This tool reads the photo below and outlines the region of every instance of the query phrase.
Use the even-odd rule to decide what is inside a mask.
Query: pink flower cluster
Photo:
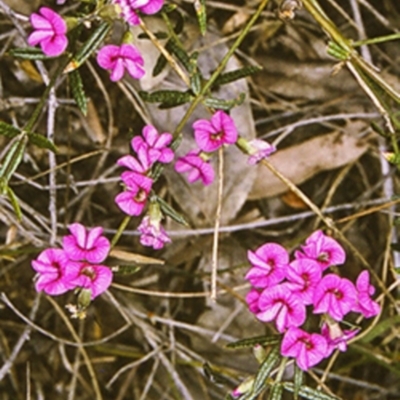
[[[376,289],[369,283],[369,274],[367,270],[360,272],[355,285],[349,280],[332,273],[323,274],[332,266],[344,264],[346,257],[345,251],[338,242],[319,230],[310,235],[300,250],[295,252],[295,259],[291,261],[287,250],[277,243],[265,243],[254,252],[249,250],[248,258],[252,266],[245,276],[253,287],[246,297],[249,308],[261,322],[274,322],[278,331],[284,334],[281,346],[281,355],[289,357],[294,357],[299,367],[305,371],[330,355],[334,349],[346,350],[346,341],[355,335],[358,331],[342,331],[338,325],[349,312],[361,313],[367,319],[380,313],[380,305],[370,298]],[[320,334],[307,332],[299,328],[307,320],[306,306],[311,306],[313,314],[324,314],[324,323]]]
[[[213,168],[209,162],[209,157],[208,153],[216,151],[225,144],[234,144],[238,137],[237,129],[233,120],[230,116],[223,111],[219,110],[213,114],[210,121],[203,119],[197,120],[193,125],[195,140],[200,150],[192,150],[185,156],[178,159],[175,165],[175,170],[180,173],[184,173],[188,172],[188,181],[192,183],[200,179],[204,185],[209,185],[214,181],[215,175]]]
[[[113,0],[112,2],[119,7],[121,16],[125,21],[131,25],[139,25],[140,23],[139,15],[138,14],[139,12],[144,14],[151,15],[156,13],[161,10],[164,0]]]
[[[89,229],[78,223],[74,223],[69,226],[70,235],[64,236],[62,242],[62,248],[49,248],[41,252],[37,258],[32,261],[32,267],[38,274],[35,286],[37,291],[43,291],[50,295],[60,295],[70,290],[78,288],[89,290],[93,299],[105,291],[110,286],[113,276],[112,272],[110,268],[101,264],[106,258],[110,249],[110,243],[108,239],[102,235],[103,231],[102,227],[96,227]]]
[[[151,189],[153,184],[153,180],[150,176],[151,169],[156,162],[163,163],[170,163],[174,157],[173,151],[168,147],[174,137],[169,133],[165,133],[159,134],[154,126],[148,125],[143,128],[142,135],[134,137],[131,142],[131,146],[137,157],[130,155],[123,156],[116,162],[119,165],[128,169],[121,174],[121,178],[125,186],[125,190],[116,196],[115,201],[119,208],[128,215],[133,216],[139,216],[142,212],[148,200]],[[163,244],[170,241],[165,231],[159,223],[161,216],[154,218],[144,218],[139,228],[141,235],[141,243],[146,246],[151,246],[156,249],[162,248]]]

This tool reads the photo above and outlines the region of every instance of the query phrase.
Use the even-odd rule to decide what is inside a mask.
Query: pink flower
[[[92,300],[99,295],[108,289],[111,284],[113,276],[111,269],[105,266],[101,265],[93,265],[82,261],[79,265],[79,271],[78,275],[74,281],[75,286],[91,290],[91,298]]]
[[[79,223],[74,223],[69,226],[69,230],[71,234],[63,237],[63,247],[69,258],[75,261],[87,261],[91,263],[98,263],[104,261],[108,254],[110,249],[110,243],[108,239],[102,235],[103,231],[103,227],[95,227],[91,229],[88,229]]]
[[[298,367],[304,371],[306,371],[313,366],[319,363],[322,359],[326,357],[328,347],[326,339],[322,336],[318,334],[311,334],[295,327],[290,327],[284,336],[281,345],[281,354],[286,357],[295,357]]]
[[[66,36],[67,31],[67,27],[66,23],[60,15],[49,8],[45,7],[41,7],[39,10],[39,14],[33,12],[30,17],[30,21],[34,29],[34,30],[29,36],[27,40],[29,45],[32,46],[39,44],[44,54],[51,56],[58,56],[64,52],[68,44],[68,40]]]
[[[248,160],[248,164],[252,165],[256,164],[263,159],[269,157],[272,153],[276,151],[276,147],[272,145],[266,141],[258,139],[254,139],[250,141],[249,141],[248,145],[250,146],[250,155]]]
[[[260,310],[256,315],[258,319],[264,322],[268,322],[275,320],[277,330],[282,333],[288,328],[301,325],[305,322],[306,316],[306,312],[305,305],[299,302],[295,296],[290,291],[285,284],[281,284],[265,289],[261,294],[258,302],[258,306]]]
[[[365,318],[370,318],[374,316],[379,314],[380,310],[380,305],[370,298],[375,293],[375,289],[369,282],[370,279],[368,270],[363,270],[359,275],[356,282],[357,296],[357,301],[353,307],[353,311],[363,314]]]
[[[266,243],[260,247],[254,252],[248,250],[248,259],[253,266],[246,274],[245,279],[249,280],[252,285],[258,288],[265,288],[276,284],[282,281],[285,277],[286,272],[284,271],[288,268],[289,260],[289,255],[285,248],[276,243]]]
[[[114,4],[118,4],[121,9],[121,15],[126,21],[132,25],[137,25],[141,22],[137,13],[139,11],[145,14],[151,15],[156,13],[162,8],[163,4],[163,0],[113,0]]]
[[[254,314],[256,314],[260,312],[261,311],[258,305],[258,303],[260,296],[261,292],[259,290],[252,288],[247,294],[245,299],[250,311]]]
[[[154,164],[156,162],[167,163],[171,162],[174,157],[174,153],[171,149],[167,147],[172,141],[173,137],[170,133],[165,133],[159,134],[155,128],[150,125],[146,125],[143,129],[142,133],[143,137],[139,136],[134,137],[131,142],[132,149],[139,154],[142,152],[146,152],[150,165]]]
[[[213,182],[215,177],[213,168],[211,164],[203,159],[199,154],[200,152],[192,150],[185,156],[178,159],[175,164],[175,169],[178,173],[182,173],[189,172],[188,177],[188,181],[192,183],[200,179],[205,186],[209,185]]]
[[[345,251],[337,241],[330,237],[325,235],[320,229],[308,237],[304,246],[302,246],[302,252],[296,251],[295,255],[297,259],[304,258],[309,258],[318,262],[323,270],[332,265],[339,265],[344,263],[346,259]]]
[[[127,155],[122,157],[117,160],[117,165],[125,167],[134,172],[140,175],[145,175],[150,168],[152,164],[150,161],[148,152],[144,148],[140,148],[138,154],[138,159],[131,155]]]
[[[141,214],[146,204],[149,193],[153,182],[151,178],[133,172],[127,171],[120,176],[126,185],[126,190],[116,196],[115,201],[120,209],[128,215],[133,216],[137,216]]]
[[[153,247],[155,250],[162,249],[165,243],[171,242],[171,240],[166,233],[164,229],[161,225],[160,221],[156,221],[149,216],[145,216],[142,221],[137,230],[141,233],[140,242],[143,246]]]
[[[213,152],[225,144],[232,144],[236,142],[238,135],[233,119],[224,112],[219,110],[212,116],[210,121],[202,119],[196,121],[193,125],[195,139],[200,149],[206,152]]]
[[[140,79],[146,73],[143,67],[144,61],[138,49],[133,44],[122,44],[121,46],[111,45],[102,46],[97,55],[97,62],[101,68],[111,70],[110,80],[114,82],[119,80],[123,77],[126,68],[130,76],[135,79]]]
[[[326,339],[328,346],[326,357],[329,357],[332,352],[336,349],[340,350],[341,352],[345,352],[347,349],[347,342],[351,339],[356,336],[360,329],[346,330],[342,331],[338,323],[329,323],[331,324],[324,323],[321,328],[321,335]]]
[[[345,315],[353,309],[357,299],[357,292],[352,282],[345,278],[341,278],[334,274],[329,274],[324,276],[315,289],[313,300],[315,314],[328,313],[335,321],[341,321]]]
[[[287,286],[299,299],[302,302],[306,305],[309,305],[313,303],[313,297],[316,286],[321,281],[322,273],[320,266],[316,261],[309,259],[301,259],[299,260],[295,260],[291,262],[289,268],[286,269],[286,277],[288,281]]]
[[[75,287],[73,281],[79,272],[79,263],[72,261],[70,261],[65,251],[60,249],[49,248],[41,252],[37,258],[38,259],[32,261],[32,267],[39,275],[35,285],[36,291],[43,291],[50,295],[60,295]]]

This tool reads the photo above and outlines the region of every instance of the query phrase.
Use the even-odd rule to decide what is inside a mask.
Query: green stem
[[[377,37],[376,38],[368,39],[357,41],[352,43],[353,47],[357,47],[365,45],[376,44],[394,40],[400,39],[400,33],[390,35]]]
[[[50,91],[56,82],[58,78],[62,73],[70,60],[70,58],[66,56],[60,63],[57,69],[51,78],[49,83],[46,87],[41,97],[39,102],[33,112],[30,118],[24,128],[25,132],[30,132],[40,116],[44,108],[45,103],[47,100]]]
[[[224,57],[219,65],[210,78],[205,84],[200,92],[195,98],[190,105],[187,111],[178,125],[173,134],[174,139],[177,139],[181,134],[182,130],[197,106],[203,99],[204,95],[209,91],[216,80],[225,68],[227,63],[236,50],[240,45],[249,32],[252,27],[261,14],[263,10],[266,6],[270,0],[263,0],[256,11],[232,46]]]
[[[120,238],[122,234],[129,222],[131,218],[130,216],[126,216],[121,223],[111,242],[111,248],[113,248],[116,244]]]

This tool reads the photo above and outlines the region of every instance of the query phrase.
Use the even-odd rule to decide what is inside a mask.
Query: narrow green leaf
[[[20,220],[21,222],[22,218],[22,214],[20,206],[17,198],[15,194],[11,188],[7,185],[5,188],[7,197],[8,197],[16,215],[19,221]]]
[[[75,101],[82,113],[82,114],[86,116],[87,110],[87,101],[84,89],[83,84],[79,70],[73,70],[69,75],[70,80],[69,80],[72,93],[73,96]]]
[[[281,400],[283,393],[283,387],[281,383],[280,383],[273,385],[268,398],[270,400]]]
[[[21,162],[25,149],[27,141],[27,134],[21,134],[21,137],[14,142],[6,155],[3,163],[0,169],[0,178],[2,178],[3,184],[7,185],[9,180]]]
[[[202,85],[202,76],[198,68],[198,58],[199,54],[200,53],[196,52],[191,55],[190,60],[190,71],[189,69],[190,77],[190,86],[192,91],[196,96],[200,93]]]
[[[271,346],[275,345],[280,342],[279,341],[279,336],[281,335],[273,335],[269,336],[260,336],[238,340],[238,341],[227,344],[226,347],[234,349],[241,348],[253,347],[258,344],[265,346]]]
[[[295,364],[294,383],[294,399],[297,400],[298,400],[300,389],[303,383],[304,372]]]
[[[2,135],[6,137],[11,139],[17,136],[21,133],[21,130],[7,123],[0,121],[0,135]]]
[[[369,331],[366,335],[361,338],[359,342],[361,343],[365,343],[365,344],[370,342],[377,337],[383,335],[387,330],[392,329],[395,325],[400,323],[400,315],[394,315],[396,316],[391,316],[381,321]]]
[[[203,371],[206,377],[212,382],[218,384],[223,384],[228,385],[232,383],[229,379],[214,368],[212,368],[210,364],[206,362],[203,365]]]
[[[168,216],[174,220],[178,223],[183,225],[185,226],[189,226],[189,225],[185,218],[161,198],[155,195],[157,203],[159,204],[162,211],[164,215]]]
[[[246,66],[246,67],[225,73],[220,75],[216,80],[213,86],[215,87],[227,84],[246,77],[258,72],[262,70],[262,68],[257,66]]]
[[[15,48],[11,50],[10,50],[9,54],[14,57],[26,60],[45,60],[50,59],[55,57],[50,57],[44,54],[41,49],[34,47],[26,47],[24,48]]]
[[[163,40],[168,38],[169,37],[168,33],[164,32],[153,32],[154,36],[159,40]],[[144,33],[140,33],[137,37],[139,38],[137,39],[146,39],[150,40],[150,38],[148,34]]]
[[[206,5],[205,0],[195,0],[194,2],[194,6],[196,13],[198,21],[201,34],[204,36],[206,32],[207,26],[207,22]]]
[[[203,104],[208,107],[216,109],[224,110],[228,111],[234,107],[242,104],[245,98],[245,94],[241,93],[236,99],[230,100],[217,99],[215,98],[209,97],[203,101]]]
[[[255,399],[267,386],[267,380],[273,368],[276,364],[279,359],[280,355],[279,350],[279,346],[274,346],[270,351],[264,362],[261,364],[257,374],[255,378],[251,399]]]
[[[111,27],[111,23],[107,21],[103,21],[98,27],[92,34],[90,37],[75,54],[65,70],[65,72],[70,72],[80,67],[98,47],[101,44],[108,33]]]
[[[340,400],[340,398],[338,397],[327,394],[320,391],[307,386],[301,386],[299,389],[299,395],[304,398],[308,400]],[[284,382],[283,385],[286,390],[290,392],[294,393],[294,386],[292,382]]]
[[[148,93],[140,90],[139,94],[143,100],[152,103],[161,103],[159,108],[168,108],[173,107],[184,104],[188,102],[193,98],[190,92],[183,92],[171,90],[162,90],[151,93]]]
[[[172,40],[171,38],[169,48],[170,46],[170,53],[176,57],[182,64],[188,72],[190,69],[190,57],[184,49],[173,39]]]
[[[51,151],[55,153],[57,153],[57,149],[53,142],[48,139],[44,136],[40,134],[34,133],[29,133],[28,136],[29,142],[41,148],[50,150]]]

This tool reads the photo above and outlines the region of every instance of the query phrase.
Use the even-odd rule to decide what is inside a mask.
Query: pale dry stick
[[[85,349],[82,345],[82,343],[78,335],[75,330],[70,321],[58,304],[49,296],[46,296],[46,300],[47,299],[64,322],[77,344],[79,344],[78,348],[82,355],[91,380],[94,391],[95,392],[96,400],[102,400],[102,396],[95,372],[92,365],[89,357]]]
[[[236,307],[221,324],[218,330],[211,339],[211,343],[216,343],[219,339],[221,335],[229,326],[232,322],[244,308],[244,304],[242,303],[238,303]]]
[[[31,400],[31,375],[30,364],[28,361],[26,364],[26,400]]]
[[[349,24],[357,30],[359,29],[359,27],[342,7],[334,0],[327,0],[327,2],[341,14]]]
[[[0,369],[0,383],[8,373],[12,367],[24,344],[28,340],[29,340],[32,329],[32,326],[27,325],[15,345],[10,355],[3,365]],[[41,297],[41,293],[37,293],[34,300],[31,310],[29,314],[29,319],[34,319],[38,311]],[[4,293],[1,294],[3,297]]]
[[[381,24],[390,30],[398,32],[397,31],[397,29],[393,29],[393,27],[389,20],[385,17],[371,5],[368,1],[364,0],[358,0],[358,2],[366,8]]]
[[[139,399],[140,400],[146,400],[147,395],[150,389],[154,383],[154,378],[159,366],[160,362],[161,361],[157,358],[156,358],[153,365],[144,387],[141,395]]]
[[[68,400],[73,400],[75,396],[75,392],[76,390],[79,372],[81,354],[78,348],[75,355],[75,359],[73,364],[71,373],[72,375],[71,381],[69,385],[69,387]],[[81,338],[83,334],[84,321],[82,319],[79,324],[79,337]]]
[[[140,26],[144,33],[147,34],[151,41],[154,45],[166,59],[173,69],[187,86],[190,87],[190,80],[186,74],[177,62],[172,56],[159,41],[153,33],[147,27],[143,20],[140,20]]]
[[[106,161],[111,147],[112,137],[114,122],[114,117],[110,98],[106,89],[101,79],[93,66],[91,62],[87,61],[86,64],[88,68],[95,80],[99,88],[102,93],[105,100],[108,117],[108,121],[107,136],[106,141],[104,145],[104,152],[102,152],[100,157],[95,167],[92,175],[92,179],[96,179],[99,174],[101,169]],[[82,219],[83,215],[90,203],[91,196],[95,188],[90,187],[85,198],[83,198],[78,210],[75,215],[75,220],[79,221]]]
[[[323,388],[326,393],[330,395],[336,399],[337,397],[318,377],[312,370],[308,370],[307,372],[314,380],[314,381],[318,383],[318,388]]]
[[[55,153],[49,150],[48,157],[50,170],[49,177],[49,201],[48,208],[50,215],[51,228],[50,235],[50,240],[49,242],[50,246],[54,246],[56,242],[57,234],[57,190],[55,189],[56,181],[56,167],[57,165]],[[50,90],[49,95],[47,119],[47,139],[54,143],[54,136],[55,118],[57,106],[57,102],[55,89],[54,85]]]
[[[59,343],[70,346],[75,347],[90,347],[102,344],[119,335],[129,328],[131,325],[131,323],[127,323],[113,333],[101,339],[94,341],[84,342],[78,343],[63,339],[42,328],[33,322],[15,307],[11,301],[8,298],[5,293],[1,293],[1,300],[22,320],[28,325],[45,336]]]
[[[137,387],[137,382],[136,369],[131,369],[120,386],[118,392],[117,396],[115,400],[122,400],[125,398],[127,390],[131,387],[133,392],[130,398],[134,398],[134,399],[138,398]]]
[[[223,170],[224,166],[224,162],[223,147],[218,150],[218,186],[217,203],[217,207],[215,217],[214,233],[213,237],[212,254],[211,277],[211,300],[216,301],[217,295],[217,284],[218,262],[218,248],[219,230],[221,217],[222,207],[223,185],[223,181],[224,175]]]
[[[325,198],[324,202],[321,207],[321,211],[325,210],[328,206],[332,199],[338,187],[341,183],[344,178],[350,170],[354,165],[354,161],[343,168],[342,168],[331,185]],[[313,226],[313,230],[316,230],[318,226],[320,221],[318,217],[314,222]]]
[[[139,359],[133,362],[127,364],[122,367],[116,372],[113,375],[108,382],[107,382],[105,387],[108,389],[111,389],[112,384],[125,372],[128,370],[139,366],[151,358],[155,355],[161,350],[161,346],[160,346],[155,349]]]
[[[353,12],[354,20],[356,24],[358,27],[358,40],[363,40],[367,37],[363,21],[358,2],[357,0],[349,0]],[[372,58],[371,54],[367,45],[361,45],[360,50],[361,54],[366,61],[370,63],[372,63]]]
[[[127,98],[131,103],[135,111],[136,110],[137,111],[141,118],[147,125],[151,125],[152,123],[149,116],[147,112],[145,112],[145,108],[143,105],[143,103],[132,86],[132,85],[125,81],[117,81],[118,86],[125,95]],[[138,98],[136,98],[131,94],[133,94]]]

